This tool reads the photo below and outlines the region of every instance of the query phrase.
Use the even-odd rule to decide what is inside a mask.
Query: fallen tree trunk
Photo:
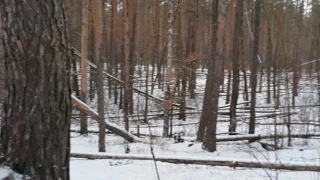
[[[320,123],[306,122],[290,122],[290,125],[294,125],[309,126],[318,126],[316,127],[320,126]],[[282,123],[275,123],[277,124],[273,123],[256,123],[256,125],[263,125],[261,126],[266,125],[272,126],[276,125],[278,126],[281,125],[288,125],[288,123],[280,122]]]
[[[142,137],[140,136],[150,137],[150,134],[138,133],[140,134],[134,133],[130,133],[136,136]],[[86,132],[94,134],[98,134],[100,132],[97,130],[89,130]],[[80,133],[80,130],[76,129],[71,129],[70,132],[79,133]],[[162,137],[161,135],[157,135],[151,134],[151,137]],[[106,134],[114,134],[114,133],[110,131],[106,131]],[[145,142],[147,142],[146,140]]]
[[[76,158],[99,159],[119,159],[142,160],[149,160],[153,161],[153,160],[162,162],[178,164],[187,164],[200,165],[221,166],[225,166],[235,168],[235,167],[258,168],[274,169],[296,171],[311,171],[320,172],[320,166],[316,165],[316,163],[311,163],[309,164],[305,162],[298,163],[288,162],[270,161],[264,160],[266,161],[260,160],[249,160],[231,159],[215,158],[205,157],[201,158],[197,157],[198,158],[192,157],[176,157],[160,155],[156,155],[154,159],[151,155],[145,155],[137,154],[133,155],[127,154],[108,154],[104,153],[94,154],[71,153],[71,157]]]
[[[262,139],[268,139],[276,137],[279,138],[285,138],[289,136],[287,134],[273,135],[272,134],[270,135],[248,134],[250,135],[239,135],[221,136],[217,136],[217,142],[234,141],[250,140],[251,141],[258,141]],[[291,137],[294,138],[302,138],[319,137],[320,135],[320,133],[300,133],[296,134],[291,134]]]
[[[126,131],[126,130],[115,124],[107,121],[105,121],[106,128],[115,134],[116,134],[122,137],[130,142],[143,142],[143,140]],[[80,100],[74,96],[72,94],[72,100],[79,109],[79,110],[84,112],[89,115],[94,119],[98,121],[99,121],[100,118],[98,113]]]

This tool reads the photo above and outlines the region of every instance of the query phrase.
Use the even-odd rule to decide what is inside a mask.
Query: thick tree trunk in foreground
[[[9,92],[4,103],[4,111],[3,118],[1,122],[1,155],[4,159],[4,164],[10,166],[16,172],[29,175],[33,179],[54,180],[58,179],[65,180],[69,180],[70,136],[69,134],[70,124],[71,101],[70,96],[71,91],[69,79],[70,77],[70,60],[68,52],[68,44],[66,23],[63,0],[20,1],[4,0],[0,0],[1,16],[1,25],[0,30],[4,35],[0,39],[4,46],[6,81],[6,89]]]
[[[267,161],[259,160],[248,160],[234,159],[212,158],[204,157],[206,158],[184,157],[176,157],[160,155],[153,157],[150,155],[138,155],[140,154],[132,155],[106,154],[97,155],[99,154],[93,154],[71,153],[71,157],[77,158],[98,159],[120,159],[143,160],[147,160],[178,164],[206,165],[215,166],[225,166],[233,168],[238,167],[256,168],[273,169],[285,170],[298,171],[309,171],[320,172],[320,166],[315,165],[311,164],[309,165],[304,162],[297,163],[291,162],[282,162],[266,160]],[[305,163],[307,165],[301,165]]]

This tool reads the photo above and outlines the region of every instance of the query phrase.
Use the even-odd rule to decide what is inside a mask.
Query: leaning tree
[[[0,0],[0,42],[3,46],[3,58],[5,66],[5,89],[7,92],[3,105],[3,114],[1,124],[1,155],[3,164],[9,166],[16,172],[27,175],[32,179],[54,180],[59,179],[64,180],[69,179],[70,137],[69,133],[71,104],[70,93],[70,84],[69,80],[70,72],[66,18],[64,7],[64,0]]]

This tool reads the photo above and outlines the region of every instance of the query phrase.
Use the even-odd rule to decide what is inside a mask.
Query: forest
[[[239,180],[250,179],[264,180],[309,179],[320,179],[320,25],[320,0],[40,0],[0,0],[0,179],[12,180],[27,179],[43,180],[70,179],[152,180],[231,179]]]

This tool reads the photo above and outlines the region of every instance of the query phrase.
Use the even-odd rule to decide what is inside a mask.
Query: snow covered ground
[[[284,138],[278,140],[278,145],[282,148],[276,151],[268,151],[262,147],[260,143],[256,142],[250,144],[246,141],[224,142],[219,142],[217,145],[218,150],[212,154],[201,149],[201,143],[189,142],[179,143],[175,144],[172,139],[164,139],[157,137],[153,138],[154,148],[155,155],[166,155],[174,157],[186,156],[191,157],[226,158],[238,160],[247,159],[262,161],[273,161],[298,162],[307,164],[311,163],[320,165],[320,141],[319,137],[315,137],[307,139],[297,138],[293,138],[292,147],[287,146],[288,139]],[[265,180],[269,179],[292,180],[316,180],[320,179],[320,172],[307,172],[261,169],[237,168],[197,165],[172,164],[168,163],[157,162],[156,165],[159,171],[159,176],[161,180],[209,180],[213,179],[218,180]],[[71,158],[71,180],[78,180],[154,180],[158,180],[154,161],[130,160],[94,160]],[[98,134],[89,134],[87,137],[81,136],[77,133],[71,133],[71,152],[94,153],[98,153]],[[299,95],[296,99],[296,105],[320,105],[314,81],[304,79],[300,81]],[[289,111],[297,113],[291,116],[290,121],[295,122],[319,122],[319,107],[298,107]],[[200,115],[202,103],[205,80],[204,75],[197,78],[197,98],[194,100],[188,100],[188,105],[198,107],[195,114],[189,115],[186,122],[182,124],[198,122]],[[109,134],[106,138],[106,149],[107,153],[125,153],[125,141],[121,138]],[[122,112],[113,104],[113,100],[107,99],[108,108],[107,117],[112,122],[123,125]],[[256,125],[256,132],[259,134],[272,134],[276,130],[278,134],[285,134],[289,131],[285,125],[280,125],[276,128],[272,125]],[[142,143],[134,143],[129,145],[130,149],[130,154],[151,155],[150,148],[150,144]],[[265,106],[257,110],[275,112],[272,104],[266,104],[266,93],[265,88],[262,88],[262,93],[258,93],[257,98],[257,106]],[[316,126],[306,125],[292,125],[291,129],[292,133],[305,133],[320,132],[320,128]],[[184,131],[188,139],[194,139],[197,129],[197,124],[193,124],[182,126],[175,126],[173,131]],[[287,96],[291,91],[282,90],[281,93],[281,108],[276,113],[288,113],[286,106],[291,103],[291,98]],[[238,116],[244,121],[238,122],[237,132],[243,134],[247,134],[248,130],[248,114],[244,112]],[[150,120],[151,125],[158,125],[160,126],[151,128],[152,135],[161,135],[162,131],[162,118],[157,116]],[[143,112],[144,97],[135,94],[135,112]],[[217,133],[225,133],[228,129],[228,122],[220,121],[218,125]],[[274,118],[259,118],[256,122],[263,123],[275,123]],[[162,110],[158,104],[150,103],[151,111]],[[136,125],[139,121],[131,121],[130,127],[132,132],[136,133]],[[97,125],[94,121],[90,120],[90,129],[98,130]],[[162,97],[163,93],[159,89],[155,89],[155,97]],[[287,122],[289,119],[286,117],[277,117],[277,122]],[[145,134],[150,134],[148,129],[142,127],[139,132]],[[72,129],[79,129],[79,125],[77,121],[73,121]],[[221,96],[219,106],[225,105],[225,96]],[[219,116],[219,120],[227,120],[228,116]],[[177,124],[182,123],[178,120],[174,119],[172,124]],[[240,91],[239,102],[243,102],[242,93]],[[256,117],[266,115],[267,114],[258,112]],[[262,142],[273,143],[273,140],[262,140]],[[285,89],[284,79],[282,81],[281,89]],[[136,119],[142,119],[142,116],[135,118]],[[95,103],[91,103],[93,109]],[[240,108],[245,106],[239,104]],[[156,114],[160,112],[149,112]]]

